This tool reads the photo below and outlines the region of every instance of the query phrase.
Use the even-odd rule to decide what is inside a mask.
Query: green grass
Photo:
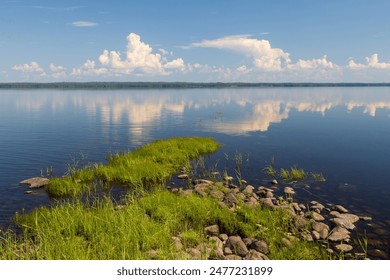
[[[157,188],[140,198],[129,197],[124,208],[116,209],[112,200],[108,198],[96,200],[92,205],[88,205],[77,199],[48,208],[44,207],[27,214],[18,214],[15,219],[16,223],[21,228],[22,234],[17,235],[9,231],[3,235],[0,245],[0,259],[104,259],[150,259],[150,250],[157,251],[157,259],[169,259],[188,258],[185,250],[207,241],[203,230],[207,225],[218,224],[221,232],[231,235],[238,234],[244,237],[252,237],[261,238],[267,241],[271,250],[270,257],[274,259],[309,259],[326,258],[326,254],[314,243],[299,241],[293,242],[291,248],[285,248],[280,240],[294,230],[292,218],[288,213],[282,210],[273,211],[265,208],[252,208],[242,205],[236,213],[220,206],[216,200],[209,197],[200,197],[196,195],[182,196],[173,194],[166,190]],[[175,248],[172,241],[172,236],[180,236],[184,247],[180,249]]]
[[[221,145],[211,138],[191,137],[193,138],[173,138],[165,140],[159,140],[128,153],[119,153],[108,158],[108,164],[96,164],[78,169],[74,167],[71,168],[68,176],[52,179],[46,189],[49,194],[56,197],[77,195],[82,193],[90,188],[96,178],[108,182],[113,182],[118,183],[132,187],[137,186],[144,186],[162,183],[178,171],[179,167],[184,165],[188,165],[189,161],[200,155],[215,152]]]
[[[291,167],[290,166],[290,170],[281,168],[280,172],[280,176],[281,176],[283,180],[302,180],[306,178],[307,176],[307,174],[304,169],[298,168],[295,166]]]

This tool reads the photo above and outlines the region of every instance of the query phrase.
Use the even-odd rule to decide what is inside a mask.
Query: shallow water
[[[73,164],[83,156],[88,158],[84,161],[103,161],[109,153],[131,149],[160,138],[176,136],[213,136],[224,145],[211,159],[221,168],[233,168],[235,154],[240,153],[244,157],[243,177],[254,186],[262,184],[265,177],[261,170],[274,159],[277,168],[297,165],[311,172],[322,172],[328,180],[322,184],[314,184],[297,190],[299,197],[344,205],[354,213],[373,217],[373,221],[367,227],[372,239],[380,240],[380,248],[389,250],[390,183],[390,87],[369,88],[350,87],[345,88],[272,88],[250,89],[189,89],[167,90],[0,90],[0,224],[8,225],[14,213],[23,209],[27,211],[40,205],[49,203],[49,199],[43,190],[35,191],[30,195],[24,194],[28,187],[18,185],[20,180],[46,173],[46,168],[52,167],[56,175],[61,176],[66,170],[66,164]]]

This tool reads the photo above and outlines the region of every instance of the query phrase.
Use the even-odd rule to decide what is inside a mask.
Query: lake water
[[[43,189],[28,195],[24,194],[28,187],[19,185],[20,180],[46,173],[46,167],[52,167],[57,177],[65,173],[67,164],[83,155],[87,157],[87,161],[104,161],[108,153],[133,149],[156,139],[178,136],[211,136],[225,145],[210,159],[223,169],[226,165],[232,169],[232,160],[237,153],[242,154],[245,162],[243,177],[254,186],[262,184],[265,177],[262,169],[274,159],[276,168],[287,168],[295,164],[311,172],[323,172],[327,182],[297,189],[299,199],[315,199],[323,203],[329,202],[343,205],[353,213],[373,217],[367,228],[369,238],[373,248],[379,248],[389,253],[390,223],[390,87],[349,87],[345,88],[284,88],[141,90],[0,90],[0,224],[7,225],[16,211],[28,210],[50,202]]]

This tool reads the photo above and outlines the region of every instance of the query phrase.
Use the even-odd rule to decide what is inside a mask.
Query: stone
[[[294,219],[294,223],[297,229],[301,229],[305,227],[307,223],[307,221],[304,217],[300,216],[295,216]]]
[[[204,231],[206,235],[217,236],[218,236],[219,232],[219,228],[217,224],[209,226],[205,228],[204,227]]]
[[[250,185],[246,186],[242,192],[247,195],[249,195],[253,193],[254,187]]]
[[[240,256],[231,254],[232,255],[229,255],[225,256],[225,260],[242,260],[242,256],[241,258]]]
[[[339,218],[333,218],[329,220],[338,226],[344,227],[345,228],[351,230],[355,229],[355,225],[349,221],[345,219]]]
[[[333,210],[335,210],[341,213],[348,213],[348,210],[342,206],[340,205],[335,205],[334,207],[333,205]]]
[[[183,244],[181,242],[180,238],[178,237],[173,236],[172,239],[174,246],[177,250],[181,250],[183,248]]]
[[[229,181],[233,180],[235,178],[231,176],[226,176],[225,175],[224,180]]]
[[[149,251],[149,255],[151,259],[156,259],[158,254],[157,255],[157,251],[152,249],[152,250]]]
[[[224,196],[224,193],[221,191],[217,189],[212,189],[209,194],[210,196],[215,198],[219,200],[222,200]]]
[[[266,255],[255,250],[251,249],[248,253],[246,257],[244,258],[247,260],[269,260],[269,259]]]
[[[248,249],[252,243],[258,240],[255,238],[244,238],[243,241],[244,243],[247,247]]]
[[[303,239],[309,242],[312,242],[313,240],[313,235],[312,237],[311,233],[307,232],[303,233],[302,232],[302,237],[305,238]]]
[[[248,252],[248,250],[245,244],[241,238],[240,236],[230,236],[226,242],[225,246],[231,249],[232,251],[233,252],[242,257],[245,257]]]
[[[203,258],[207,259],[209,256],[212,250],[210,246],[209,245],[209,244],[202,242],[204,243],[201,243],[195,248],[201,252],[202,258]]]
[[[202,259],[202,255],[200,251],[198,249],[194,248],[190,248],[188,249],[187,250],[188,254],[189,253],[191,260],[200,260]]]
[[[26,194],[32,194],[34,192],[30,190],[23,192]]]
[[[222,252],[223,248],[223,243],[217,236],[213,236],[209,238],[209,242],[210,241],[215,245],[215,249],[220,249]]]
[[[178,177],[176,178],[184,180],[189,178],[188,174],[182,173],[184,174],[180,174],[176,176]]]
[[[275,179],[274,179],[270,181],[271,184],[276,185],[278,184],[278,181]]]
[[[291,204],[294,209],[296,212],[300,212],[301,210],[301,209],[298,204],[299,203],[294,202]]]
[[[331,242],[332,241],[336,242],[345,240],[350,238],[350,232],[346,229],[343,227],[338,226],[334,228],[328,238]]]
[[[246,196],[246,195],[240,192],[241,193],[237,193],[236,195],[237,199],[241,200],[241,201],[245,200]]]
[[[320,222],[312,221],[311,226],[312,224],[312,229],[318,232],[320,232],[324,230],[325,229],[329,231],[329,226],[327,224]]]
[[[284,189],[284,193],[288,195],[294,195],[295,193],[294,189],[290,187],[285,187]]]
[[[245,202],[249,207],[253,207],[252,208],[257,206],[258,204],[258,202],[255,198],[251,197]]]
[[[194,189],[194,192],[199,195],[203,197],[206,197],[207,195],[206,190],[206,186],[205,186],[202,184],[198,185],[196,185]]]
[[[198,180],[194,180],[193,183],[196,185],[200,184],[204,184],[208,186],[213,185],[214,183],[213,181],[204,179],[196,179]]]
[[[223,249],[224,255],[229,255],[233,254],[232,250],[228,247],[226,247]]]
[[[320,222],[325,220],[325,219],[321,214],[314,212],[311,213],[313,220],[314,218],[314,221]]]
[[[226,234],[220,234],[219,236],[220,240],[224,241],[223,242],[227,240],[228,239],[228,235]]]
[[[372,217],[366,216],[360,216],[359,219],[365,221],[372,221]]]
[[[263,206],[271,208],[273,208],[276,206],[273,204],[273,200],[270,198],[260,198],[259,201],[259,203]]]
[[[239,202],[235,195],[231,192],[230,192],[224,197],[223,201],[228,207],[232,207]]]
[[[321,238],[320,233],[314,230],[311,232],[311,233],[313,237],[313,239],[318,240]]]
[[[347,244],[340,244],[335,246],[337,250],[341,251],[342,252],[348,252],[352,250],[354,248],[351,245]]]
[[[337,217],[340,215],[341,215],[341,213],[337,211],[333,211],[335,210],[329,212],[331,213],[328,213],[332,216]]]
[[[293,246],[291,242],[291,241],[286,238],[283,237],[281,240],[281,242],[284,246],[288,248],[292,248]]]
[[[189,196],[193,194],[193,190],[189,189],[183,191],[180,193],[184,196]]]
[[[301,203],[297,205],[302,209],[300,210],[305,210],[308,208],[303,204]]]
[[[319,232],[321,240],[322,239],[326,239],[328,237],[329,231],[329,230],[325,228],[326,229],[323,229]]]
[[[38,177],[34,177],[32,178],[31,178],[21,181],[20,184],[24,184],[29,185],[30,188],[39,188],[44,186],[50,183],[48,178]]]
[[[325,207],[325,206],[321,204],[318,203],[318,204],[310,206],[310,209],[313,210],[317,210],[321,211],[326,208]]]
[[[269,249],[268,245],[265,241],[261,240],[257,240],[259,241],[252,242],[249,247],[251,249],[257,250],[256,251],[264,254],[268,254],[269,253]]]
[[[266,192],[265,197],[268,198],[273,198],[274,196],[273,192],[267,191]]]

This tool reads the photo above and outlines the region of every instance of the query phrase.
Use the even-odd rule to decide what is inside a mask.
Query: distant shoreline
[[[201,88],[261,88],[284,87],[390,87],[390,83],[294,83],[290,82],[274,83],[229,83],[215,82],[209,83],[187,82],[65,82],[43,83],[31,83],[22,82],[18,83],[0,83],[0,89],[77,89],[177,89],[184,88],[182,89]]]

